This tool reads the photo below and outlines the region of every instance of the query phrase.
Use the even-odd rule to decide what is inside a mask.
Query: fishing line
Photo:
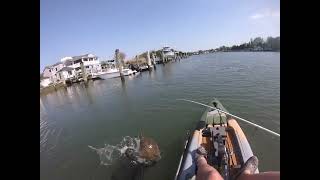
[[[280,134],[277,133],[261,126],[251,122],[242,118],[232,114],[219,109],[205,104],[198,102],[186,99],[176,99],[179,100],[186,101],[201,105],[207,107],[212,108],[218,111],[220,111],[231,116],[240,120],[256,127],[266,131],[270,133],[279,137],[280,137]]]

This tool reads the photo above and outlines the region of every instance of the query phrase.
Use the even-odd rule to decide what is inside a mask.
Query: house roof
[[[67,60],[71,60],[73,58],[71,57],[64,57],[59,61],[63,62]]]
[[[58,62],[52,65],[46,66],[45,65],[44,71],[46,68],[50,68],[56,66],[60,64],[62,64],[62,62]]]
[[[58,62],[54,64],[51,66],[56,66],[60,64],[62,64],[62,62]]]
[[[98,57],[92,54],[88,53],[88,54],[78,56],[68,57],[63,58],[63,62],[58,62],[52,65],[45,66],[44,70],[42,71],[45,71],[45,69],[50,68],[51,68],[60,64],[62,64],[67,61],[72,61],[77,60],[83,58],[87,58]]]
[[[73,60],[82,59],[80,58],[84,58],[97,57],[95,55],[91,54],[84,54],[86,55],[74,56],[72,58]]]
[[[71,71],[75,68],[67,67],[63,67],[63,68],[58,71],[58,72],[67,71]]]

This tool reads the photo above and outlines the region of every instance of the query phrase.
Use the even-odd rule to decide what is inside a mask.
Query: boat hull
[[[97,75],[95,75],[103,79],[108,79],[113,78],[120,77],[120,73],[119,70],[113,70],[111,71],[103,72]],[[136,73],[136,71],[132,71],[131,69],[123,69],[123,71],[122,71],[124,76],[128,76]]]
[[[147,66],[141,66],[140,69],[142,71],[148,71],[149,69],[149,67]]]
[[[120,77],[120,73],[118,72],[108,72],[110,73],[105,73],[98,75],[100,78],[104,79],[108,79],[113,78]]]

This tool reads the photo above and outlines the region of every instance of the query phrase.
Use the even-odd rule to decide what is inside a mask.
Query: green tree
[[[260,37],[256,37],[253,41],[253,46],[255,47],[259,46],[262,46],[264,42],[263,38]]]
[[[273,46],[273,50],[279,51],[280,49],[280,36],[275,38],[274,39],[272,45]]]
[[[272,49],[273,49],[272,45],[273,41],[274,38],[272,37],[268,37],[266,41],[266,47]]]

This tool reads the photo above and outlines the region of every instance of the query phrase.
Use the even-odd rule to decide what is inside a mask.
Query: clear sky
[[[165,45],[168,45],[178,50],[187,51],[216,48],[223,45],[232,45],[247,42],[252,38],[259,36],[265,38],[268,36],[280,36],[280,4],[279,0],[114,0],[110,1],[106,0],[40,0],[40,72],[45,66],[58,62],[62,58],[66,56],[74,56],[88,53],[92,53],[104,59],[113,57],[115,49],[119,48],[121,51],[126,53],[128,58],[147,50],[158,49]]]

